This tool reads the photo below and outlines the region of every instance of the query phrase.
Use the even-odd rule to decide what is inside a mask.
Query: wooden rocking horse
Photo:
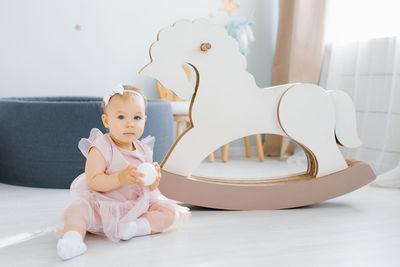
[[[288,84],[266,88],[258,88],[253,77],[246,70],[246,59],[239,52],[237,42],[227,34],[223,26],[211,24],[204,18],[192,21],[184,20],[160,31],[157,40],[150,48],[151,63],[145,66],[139,73],[153,77],[184,100],[192,97],[189,114],[191,125],[175,142],[161,164],[162,174],[160,189],[167,197],[193,205],[223,209],[243,210],[256,209],[281,209],[309,205],[339,196],[357,189],[367,184],[375,179],[375,175],[369,166],[362,162],[344,159],[336,143],[348,147],[358,147],[361,143],[357,135],[355,111],[351,98],[344,91],[326,90],[314,84]],[[288,137],[304,149],[308,159],[308,168],[306,173],[283,177],[259,179],[219,179],[190,175],[208,154],[222,145],[242,137],[262,133],[276,134]],[[186,64],[193,68],[197,76],[195,87],[188,81],[181,65]]]

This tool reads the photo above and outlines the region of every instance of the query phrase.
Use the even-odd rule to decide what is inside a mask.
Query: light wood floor
[[[189,223],[179,231],[151,236],[135,238],[126,242],[114,243],[100,236],[88,235],[87,240],[88,250],[86,254],[66,262],[61,261],[56,254],[56,244],[58,236],[53,229],[63,208],[68,200],[68,190],[29,188],[0,184],[0,266],[195,266],[358,266],[400,266],[400,190],[367,186],[344,196],[308,207],[284,210],[248,211],[224,211],[192,207],[192,217]]]

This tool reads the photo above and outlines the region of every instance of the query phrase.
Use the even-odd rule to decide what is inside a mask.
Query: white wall
[[[153,79],[137,75],[139,69],[149,62],[149,47],[156,39],[158,31],[180,19],[194,19],[200,17],[207,17],[212,11],[215,16],[213,20],[217,22],[225,22],[228,17],[226,12],[218,10],[222,2],[218,0],[148,0],[144,1],[132,0],[117,0],[111,1],[98,0],[0,0],[0,97],[21,96],[102,96],[105,90],[119,83],[131,84],[141,87],[148,97],[157,97]],[[278,0],[269,1],[257,0],[235,0],[241,6],[233,11],[234,16],[248,16],[254,8],[254,30],[256,41],[251,44],[248,59],[248,71],[254,75],[259,86],[265,87],[270,85],[278,17]],[[82,26],[80,31],[75,30],[76,23]]]

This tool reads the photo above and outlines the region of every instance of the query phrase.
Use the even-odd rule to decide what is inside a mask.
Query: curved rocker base
[[[159,188],[166,197],[190,204],[198,206],[220,209],[233,210],[250,210],[283,209],[310,205],[340,196],[355,190],[373,181],[376,177],[369,165],[359,161],[347,160],[349,167],[346,169],[329,175],[317,178],[305,174],[289,177],[264,180],[257,179],[243,180],[238,181],[213,179],[198,177],[186,177],[178,175],[162,170],[162,177]]]

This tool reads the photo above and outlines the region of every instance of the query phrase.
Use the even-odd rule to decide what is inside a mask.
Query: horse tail
[[[351,98],[348,94],[343,91],[337,90],[326,90],[327,93],[331,98],[334,104],[335,110],[335,134],[337,142],[341,145],[346,147],[353,148],[360,146],[362,142],[361,141],[358,136],[357,130],[356,115],[355,107]]]

